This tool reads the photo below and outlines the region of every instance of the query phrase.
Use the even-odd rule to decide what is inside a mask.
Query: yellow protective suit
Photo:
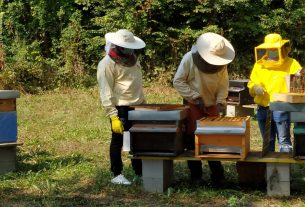
[[[301,65],[295,59],[287,57],[283,64],[275,68],[267,68],[263,65],[256,63],[255,64],[252,70],[248,84],[250,95],[254,97],[254,102],[259,105],[264,107],[269,106],[270,101],[273,93],[284,93],[289,91],[287,86],[286,79],[287,75],[291,74],[295,74],[300,68],[301,70]],[[257,84],[261,86],[267,91],[261,96],[257,96],[254,91],[254,86]]]

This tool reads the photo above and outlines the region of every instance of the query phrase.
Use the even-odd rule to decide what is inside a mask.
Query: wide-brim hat
[[[215,65],[224,65],[228,64],[234,60],[235,56],[235,51],[231,43],[225,38],[218,34],[210,32],[202,34],[197,40],[196,45],[198,51],[200,55],[204,60],[210,64]]]
[[[141,39],[135,36],[134,35],[133,33],[125,29],[121,29],[116,32],[110,32],[105,35],[106,41],[108,41],[115,45],[126,48],[133,49],[140,49],[145,47],[146,46],[145,42]]]
[[[291,42],[290,41],[286,39],[282,39],[281,35],[280,35],[276,33],[273,33],[266,35],[264,39],[264,43],[263,43],[256,47],[259,48],[269,49],[272,48],[280,48],[287,43]]]

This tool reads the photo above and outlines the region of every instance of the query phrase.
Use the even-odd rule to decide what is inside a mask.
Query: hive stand
[[[290,194],[290,164],[288,163],[267,163],[266,172],[267,190],[267,194],[270,196],[289,196]]]
[[[175,161],[200,160],[212,160],[227,161],[245,163],[253,163],[255,167],[256,163],[260,165],[264,163],[266,164],[266,173],[265,180],[267,184],[267,196],[290,196],[290,164],[305,164],[305,160],[297,160],[291,157],[288,153],[272,152],[268,153],[266,156],[262,157],[260,152],[256,152],[250,151],[246,159],[220,158],[211,159],[203,158],[196,158],[194,151],[187,151],[182,154],[178,156],[174,157],[160,157],[146,156],[134,157],[131,159],[142,159],[143,165],[143,187],[145,191],[150,192],[164,192],[170,186],[172,181],[174,177],[173,165]],[[264,169],[260,169],[260,172]]]
[[[261,156],[261,152],[256,152],[250,151],[245,159],[221,158],[202,158],[195,157],[194,151],[187,151],[175,157],[145,156],[133,157],[133,159],[142,159],[143,165],[143,186],[145,191],[152,192],[164,192],[170,185],[174,175],[173,168],[174,161],[201,160],[209,160],[230,161],[254,163],[266,163],[266,173],[265,180],[267,184],[267,195],[272,196],[290,196],[290,168],[291,164],[305,164],[305,159],[296,159],[287,153],[270,152],[263,157]],[[280,102],[270,102],[270,110],[289,111],[291,112],[291,122],[305,122],[305,103],[301,104],[295,104]]]
[[[143,170],[142,169],[143,176],[142,174],[143,182],[143,186],[145,190],[145,191],[152,192],[163,192],[168,188],[172,181],[173,177],[173,160],[142,160],[142,164]]]
[[[21,143],[0,143],[0,174],[4,174],[5,173],[14,171],[16,168],[16,155],[17,149],[16,149],[18,145],[21,145]]]

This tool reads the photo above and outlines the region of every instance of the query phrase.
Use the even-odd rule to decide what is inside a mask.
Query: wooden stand
[[[13,171],[16,169],[16,149],[18,145],[21,145],[21,143],[1,143],[0,146],[0,174],[2,174]]]
[[[272,196],[289,196],[290,194],[290,164],[288,163],[267,163],[266,173],[267,189],[267,195]]]
[[[250,181],[252,184],[257,185],[262,184],[265,188],[267,183],[267,195],[271,196],[275,195],[280,196],[286,196],[290,195],[290,164],[305,164],[305,160],[297,160],[290,157],[288,153],[272,152],[268,153],[265,157],[261,157],[261,152],[249,152],[246,159],[224,158],[199,158],[194,156],[194,151],[187,151],[180,155],[175,157],[146,156],[132,157],[132,159],[142,159],[143,165],[142,164],[143,174],[143,186],[145,191],[150,192],[164,192],[170,186],[174,176],[173,166],[175,161],[199,160],[230,161],[237,161],[237,171],[239,175],[239,181],[246,185]]]
[[[144,189],[149,192],[164,192],[169,186],[173,178],[173,160],[154,160],[144,159],[143,161],[142,159],[143,185]]]

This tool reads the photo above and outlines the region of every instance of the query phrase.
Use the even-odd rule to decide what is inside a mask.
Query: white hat
[[[105,36],[107,42],[108,41],[118,46],[131,49],[140,49],[145,47],[145,42],[139,38],[133,35],[133,33],[125,29],[121,29],[114,33],[114,32],[107,33]]]
[[[233,47],[229,41],[220,35],[219,35],[215,33],[208,32],[201,35],[198,39],[196,44],[198,51],[200,55],[204,60],[210,64],[215,65],[224,65],[228,64],[233,60],[235,56],[235,52]]]

